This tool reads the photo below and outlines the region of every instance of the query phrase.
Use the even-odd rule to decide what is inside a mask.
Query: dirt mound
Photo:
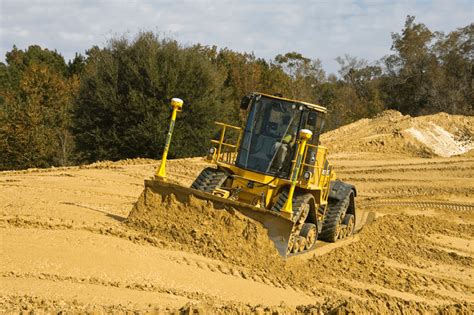
[[[461,225],[432,217],[400,215],[387,215],[366,226],[357,236],[360,240],[321,256],[314,256],[306,262],[290,260],[288,268],[293,271],[292,277],[316,295],[323,293],[330,298],[330,302],[317,305],[320,307],[337,307],[357,313],[390,313],[403,311],[435,312],[452,308],[461,313],[468,313],[474,306],[467,293],[472,291],[472,285],[444,277],[448,271],[459,270],[459,278],[465,277],[462,273],[473,268],[474,264],[473,258],[465,253],[456,251],[453,239],[460,237],[474,239],[474,227],[471,223]],[[352,291],[358,298],[338,294],[337,289]],[[447,293],[445,288],[450,288],[458,294]],[[442,243],[439,239],[447,239],[449,242]]]
[[[363,119],[329,132],[322,135],[322,143],[330,148],[331,152],[372,152],[406,154],[420,157],[439,156],[446,157],[463,154],[474,148],[474,117],[455,115],[440,113],[426,116],[412,117],[393,110],[389,110],[372,119]]]
[[[180,244],[186,249],[190,249],[195,253],[255,270],[259,270],[268,276],[270,270],[280,270],[283,266],[283,260],[278,254],[262,225],[233,210],[215,209],[211,203],[190,196],[189,203],[178,202],[172,194],[163,199],[160,195],[153,193],[150,189],[146,188],[133,208],[127,220],[128,224],[158,238]]]
[[[463,237],[474,238],[474,224],[456,224],[438,218],[423,216],[395,215],[387,215],[377,219],[372,224],[365,226],[358,235],[359,241],[344,247],[339,248],[324,256],[311,258],[311,263],[315,266],[319,266],[319,270],[325,270],[318,276],[322,277],[330,275],[338,276],[346,274],[346,279],[363,279],[360,277],[369,277],[372,283],[387,283],[391,281],[398,282],[396,274],[392,279],[386,269],[382,278],[374,277],[374,272],[388,260],[394,261],[407,266],[424,268],[435,262],[441,264],[450,264],[467,267],[472,267],[474,263],[472,257],[463,256],[458,254],[454,251],[444,250],[432,240],[432,235],[443,235],[450,238]],[[391,231],[398,231],[395,236]],[[353,264],[355,258],[358,264]]]

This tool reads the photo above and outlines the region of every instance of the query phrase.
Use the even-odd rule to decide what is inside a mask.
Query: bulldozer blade
[[[354,232],[357,233],[366,225],[370,224],[374,221],[376,217],[376,213],[372,211],[366,211],[357,209],[356,212],[357,212]]]
[[[294,223],[293,221],[281,215],[277,212],[257,207],[237,201],[224,198],[201,191],[176,184],[159,179],[145,180],[145,187],[165,198],[169,195],[174,195],[177,200],[182,203],[189,203],[191,195],[202,200],[211,201],[215,209],[233,209],[252,219],[261,223],[267,231],[269,237],[274,243],[277,250],[281,256],[286,257],[289,240],[291,235]]]

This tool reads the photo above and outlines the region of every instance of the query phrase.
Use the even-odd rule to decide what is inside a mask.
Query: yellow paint
[[[284,205],[281,210],[281,211],[289,214],[293,214],[292,205],[292,201],[298,178],[303,157],[305,153],[307,141],[312,138],[312,131],[305,129],[301,129],[299,136],[300,137],[296,159],[296,161],[294,164],[291,176],[291,185],[288,193],[288,197]]]
[[[211,143],[217,146],[216,150],[211,158],[214,163],[218,164],[221,162],[229,164],[233,164],[233,158],[235,158],[238,150],[238,148],[242,134],[242,128],[220,122],[216,122],[214,123],[222,128],[220,133],[219,140],[211,140]],[[226,130],[232,129],[238,131],[238,140],[234,143],[226,143],[225,138]]]
[[[320,105],[314,104],[307,102],[300,101],[292,99],[285,98],[267,94],[258,92],[254,94],[257,94],[271,98],[276,99],[292,102],[299,104],[303,104],[312,109],[322,113],[327,113],[327,109],[324,107]]]
[[[161,163],[159,168],[155,175],[156,177],[164,179],[166,178],[166,162],[172,135],[174,128],[176,117],[177,111],[181,111],[184,102],[180,99],[178,98],[174,98],[171,100],[172,112],[170,124],[170,125],[165,144],[165,146],[162,157]]]
[[[259,173],[240,168],[233,164],[237,154],[242,132],[241,128],[216,121],[217,125],[222,128],[219,134],[218,140],[210,140],[216,150],[213,155],[209,157],[211,161],[216,164],[222,169],[227,169],[229,173],[234,174],[234,180],[233,185],[229,189],[241,188],[239,195],[239,201],[250,203],[263,193],[265,194],[265,203],[263,207],[270,209],[282,187],[286,186],[291,187],[292,181],[284,178],[276,178],[271,175]],[[327,154],[327,148],[323,146],[318,146],[307,143],[308,139],[308,134],[304,134],[306,141],[305,148],[299,147],[303,152],[302,162],[297,175],[295,185],[295,189],[300,188],[312,193],[315,197],[317,202],[322,205],[327,203],[327,186],[330,180],[335,179],[335,174],[333,170],[330,177],[323,174],[323,169]],[[235,143],[225,143],[225,132],[231,128],[239,131],[239,140]],[[307,150],[310,148],[317,152],[314,163],[304,163],[307,155]],[[308,182],[301,178],[305,170],[311,171],[313,175]],[[249,181],[255,182],[255,188],[248,188],[247,185]],[[234,159],[229,159],[224,156],[226,154],[233,154]],[[227,148],[229,153],[222,153],[223,148]],[[293,170],[295,165],[296,159],[293,163]],[[321,190],[326,193],[320,194]]]
[[[317,205],[323,206],[327,204],[329,188],[329,181],[337,179],[334,171],[327,173],[324,168],[327,158],[327,148],[323,146],[310,144],[308,142],[311,138],[311,134],[302,130],[300,132],[297,151],[297,155],[293,163],[291,173],[289,179],[276,177],[271,175],[251,171],[237,167],[234,163],[239,150],[240,141],[242,137],[242,128],[219,122],[215,124],[221,128],[218,138],[210,141],[215,150],[214,154],[208,154],[208,160],[217,165],[221,169],[226,170],[233,175],[232,187],[221,187],[229,192],[229,197],[235,198],[239,201],[250,204],[255,203],[262,207],[270,209],[277,199],[279,194],[283,188],[288,187],[290,196],[285,204],[281,214],[287,217],[291,218],[292,214],[292,201],[295,191],[304,191],[313,195]],[[317,105],[264,94],[261,94],[269,97],[306,105],[311,110],[326,113],[326,109]],[[226,133],[231,129],[238,131],[238,140],[235,142],[226,141]],[[310,148],[316,153],[314,161],[306,163],[306,157]],[[309,180],[305,180],[302,176],[306,170],[314,173]],[[231,192],[237,188],[240,190],[236,198]],[[261,202],[262,194],[264,194],[264,203]],[[298,156],[301,164],[297,167]],[[254,183],[249,185],[249,181]],[[318,214],[320,220],[322,216]]]

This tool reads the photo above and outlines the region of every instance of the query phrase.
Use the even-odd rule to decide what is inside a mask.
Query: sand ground
[[[354,236],[339,244],[320,243],[316,251],[265,268],[265,258],[255,253],[252,263],[217,253],[209,243],[190,246],[184,242],[184,237],[164,229],[151,232],[128,225],[126,219],[143,190],[143,180],[152,176],[159,161],[141,159],[126,161],[97,163],[90,166],[6,172],[0,173],[0,311],[15,312],[34,309],[50,311],[119,311],[168,312],[181,309],[190,312],[296,312],[317,313],[337,309],[343,312],[421,312],[472,313],[474,309],[474,156],[418,158],[379,153],[339,153],[330,156],[338,174],[344,180],[355,184],[358,189],[357,205],[359,209],[376,212],[377,219]],[[199,158],[170,161],[168,171],[172,180],[188,186],[206,164]],[[282,266],[284,273],[273,271],[276,266]],[[194,222],[204,230],[203,222]],[[219,238],[211,233],[208,240]]]

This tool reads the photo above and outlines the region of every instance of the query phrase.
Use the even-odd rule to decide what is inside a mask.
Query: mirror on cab
[[[241,101],[240,108],[243,110],[247,110],[250,104],[252,97],[251,99],[251,95],[247,95],[243,97]]]

